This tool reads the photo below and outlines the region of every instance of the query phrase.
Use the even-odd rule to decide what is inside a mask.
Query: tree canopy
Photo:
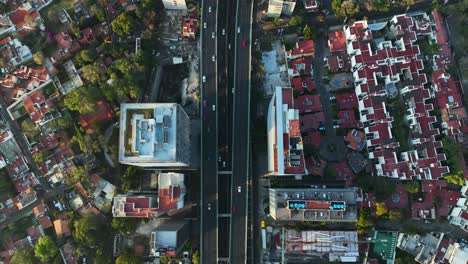
[[[412,180],[414,181],[409,181],[405,182],[405,189],[410,193],[414,194],[419,192],[420,185],[418,181],[416,181]]]
[[[83,245],[93,248],[93,247],[102,245],[102,234],[105,230],[104,226],[101,220],[97,216],[91,215],[87,215],[80,219],[74,221],[73,226],[74,226],[73,237],[77,242]]]
[[[112,220],[111,225],[113,229],[124,235],[128,235],[135,231],[136,228],[139,221],[138,219],[132,218],[126,218],[114,217]]]
[[[127,35],[131,32],[136,28],[138,24],[135,18],[132,14],[126,13],[121,13],[118,17],[111,22],[112,28],[114,32],[121,36]]]
[[[372,226],[373,226],[373,222],[371,218],[370,211],[366,209],[361,209],[360,211],[358,220],[356,224],[357,230],[359,234],[363,234],[369,232]]]
[[[63,102],[65,107],[73,111],[77,111],[81,113],[85,113],[92,112],[94,109],[95,104],[94,95],[93,96],[85,86],[78,88],[73,90],[65,95],[64,100]]]
[[[138,258],[138,257],[126,255],[120,255],[116,260],[116,264],[138,264],[142,263],[141,259]]]
[[[449,167],[451,172],[456,173],[460,171],[461,171],[460,157],[460,145],[453,139],[449,137],[446,137],[442,139],[442,140],[444,152],[446,154],[447,158],[447,163]]]
[[[68,179],[67,180],[69,184],[72,184],[76,182],[80,181],[85,183],[89,181],[89,177],[88,170],[85,166],[74,166],[71,171]]]
[[[35,256],[41,260],[41,261],[46,262],[52,259],[56,256],[58,252],[58,248],[54,241],[48,236],[44,236],[39,238],[34,248]]]
[[[84,78],[91,82],[91,83],[96,84],[105,80],[105,76],[101,71],[97,63],[93,63],[85,66],[82,68],[83,74],[82,74]],[[87,54],[83,54],[87,58],[85,59],[92,59],[92,54],[85,53]],[[85,58],[81,58],[84,60]]]
[[[33,248],[29,247],[24,247],[16,250],[10,261],[11,264],[32,264],[36,262],[37,262],[34,257],[34,252]]]
[[[352,16],[360,12],[360,7],[358,2],[353,0],[333,0],[332,3],[332,8],[337,16],[343,17],[348,16]]]
[[[388,210],[384,202],[377,202],[376,205],[376,216],[379,217],[387,214],[388,212]]]
[[[98,138],[97,140],[91,137],[89,134],[83,133],[77,129],[74,131],[76,131],[75,135],[72,137],[71,142],[73,143],[77,143],[79,146],[81,151],[87,154],[93,154],[101,151],[100,144],[102,140],[102,139]]]

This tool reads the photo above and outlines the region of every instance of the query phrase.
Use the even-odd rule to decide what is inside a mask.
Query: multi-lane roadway
[[[201,87],[201,103],[202,141],[201,188],[201,257],[202,263],[217,263],[221,262],[240,263],[246,263],[247,201],[248,189],[247,185],[249,166],[249,118],[250,96],[250,65],[252,4],[249,0],[227,1],[205,0],[202,3],[202,16],[200,29],[201,55],[200,71]]]
[[[218,255],[217,244],[218,246],[218,231],[217,227],[218,223],[217,212],[218,205],[217,182],[217,165],[218,161],[217,130],[217,65],[216,63],[217,51],[216,33],[217,29],[217,0],[203,0],[202,4],[201,35],[200,39],[201,53],[200,73],[201,77],[201,96],[202,100],[201,111],[201,201],[200,205],[201,209],[201,257],[202,263],[217,263]]]
[[[249,141],[250,99],[251,61],[252,27],[252,19],[253,5],[251,0],[238,0],[237,2],[235,51],[234,78],[234,82],[233,125],[235,133],[233,137],[232,162],[232,188],[231,201],[232,207],[231,228],[230,263],[246,263],[247,259],[247,207],[249,170],[249,154],[250,146]]]

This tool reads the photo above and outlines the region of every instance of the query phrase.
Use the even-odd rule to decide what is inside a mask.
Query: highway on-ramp
[[[232,168],[231,209],[232,210],[230,240],[230,263],[246,263],[247,259],[247,205],[248,191],[250,142],[249,137],[250,107],[250,90],[251,66],[252,22],[253,0],[237,0],[237,11],[235,53],[234,80],[234,86],[235,90],[234,95],[233,111],[234,115],[233,121]]]

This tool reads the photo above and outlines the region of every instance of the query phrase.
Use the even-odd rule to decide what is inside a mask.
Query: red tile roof
[[[112,108],[107,102],[103,101],[100,101],[96,103],[94,112],[87,113],[80,116],[80,123],[86,132],[87,133],[92,133],[93,131],[92,126],[90,126],[94,123],[101,122],[113,119],[114,117],[114,112]]]
[[[183,23],[182,34],[184,36],[188,37],[195,36],[197,29],[197,19],[188,19]]]
[[[42,120],[49,111],[49,109],[54,106],[53,105],[51,101],[47,100],[46,99],[42,93],[40,89],[28,95],[24,98],[23,103],[24,107],[29,114],[31,118],[34,122],[38,122]]]
[[[341,54],[334,54],[327,57],[327,65],[330,71],[333,72],[346,72],[350,71],[351,67],[350,56],[345,53]]]
[[[70,35],[68,33],[64,32],[57,33],[54,37],[57,42],[62,49],[70,49],[72,46],[72,39]]]
[[[433,15],[436,27],[436,37],[438,44],[444,44],[448,42],[448,37],[446,29],[444,23],[444,19],[441,15],[439,11],[436,9],[435,8],[432,12],[432,16]]]
[[[70,228],[69,230],[68,222],[67,220],[59,219],[57,221],[56,219],[53,223],[57,237],[67,237],[71,235]]]
[[[304,89],[307,89],[309,91],[314,91],[316,88],[315,84],[310,76],[303,77],[299,76],[300,77],[295,77],[291,79],[294,90],[300,93],[301,95],[304,91]]]
[[[308,145],[318,147],[320,146],[321,138],[321,134],[319,131],[315,131],[313,132],[305,133],[305,136],[304,134],[303,139],[304,145]]]
[[[328,35],[328,43],[330,50],[330,52],[342,51],[346,50],[346,40],[343,29],[339,31],[331,32]]]
[[[322,112],[317,112],[317,113],[301,115],[300,117],[301,127],[301,131],[304,132],[314,131],[318,129],[321,124],[325,121],[324,113]]]
[[[348,143],[348,147],[354,150],[355,150],[359,151],[363,149],[366,143],[365,144],[366,137],[364,132],[353,129],[354,130],[349,131],[345,139]]]
[[[47,210],[44,203],[42,201],[39,205],[33,208],[33,212],[36,217],[40,216],[41,215],[47,211]]]
[[[312,60],[308,57],[300,57],[302,58],[298,58],[291,61],[289,61],[289,67],[292,72],[293,75],[305,75],[309,76],[311,74],[312,66]]]
[[[299,41],[296,43],[296,47],[290,51],[290,55],[295,56],[313,56],[313,55],[315,51],[314,41],[312,40],[302,40],[304,41]]]
[[[337,113],[338,121],[340,128],[348,129],[353,128],[358,128],[360,125],[360,123],[356,118],[354,110],[342,110]]]
[[[295,107],[299,110],[299,114],[311,113],[318,112],[322,110],[322,105],[320,101],[320,96],[318,95],[303,95],[294,99],[294,103]]]
[[[25,19],[27,15],[28,17],[29,15],[25,8],[18,8],[18,9],[9,15],[10,19],[13,23],[15,26],[17,30],[21,30],[24,26],[27,23]]]
[[[345,93],[339,93],[335,95],[335,97],[336,101],[339,106],[339,108],[345,110],[349,110],[354,109],[358,107],[358,102],[355,93],[347,92],[343,92]]]
[[[49,216],[45,215],[43,216],[42,216],[37,219],[39,223],[42,227],[42,228],[47,229],[52,227],[53,225],[51,221]]]

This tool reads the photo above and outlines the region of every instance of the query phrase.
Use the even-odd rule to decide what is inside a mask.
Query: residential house
[[[456,204],[452,209],[449,216],[448,217],[449,223],[453,225],[458,226],[463,230],[467,232],[468,232],[468,181],[465,181],[465,184],[460,191],[461,196],[459,198]]]
[[[32,54],[30,49],[28,46],[24,45],[17,39],[12,39],[10,36],[0,40],[0,51],[7,68],[12,68],[20,65],[32,60]]]
[[[184,182],[184,175],[179,173],[159,173],[158,178],[158,195],[142,194],[134,194],[126,195],[120,194],[115,196],[113,201],[112,212],[114,217],[128,217],[151,218],[158,217],[166,213],[183,208],[184,206],[184,199],[186,192],[186,188]]]
[[[64,264],[76,264],[80,263],[80,259],[78,253],[76,252],[78,252],[75,246],[69,242],[68,242],[62,246],[59,251],[62,258]]]
[[[359,118],[363,125],[367,140],[367,148],[370,159],[374,160],[376,175],[404,179],[422,179],[435,180],[444,176],[450,170],[441,163],[446,159],[444,154],[439,154],[438,150],[442,148],[442,142],[436,138],[440,134],[439,130],[431,125],[436,122],[436,118],[429,113],[435,107],[427,100],[431,98],[430,92],[426,87],[427,80],[426,75],[422,72],[424,67],[422,61],[418,56],[420,52],[419,48],[415,43],[418,34],[414,29],[414,21],[412,17],[405,15],[396,15],[388,23],[388,32],[385,39],[374,46],[368,45],[369,41],[373,40],[373,30],[378,30],[376,25],[368,25],[368,20],[358,21],[349,26],[344,26],[344,32],[346,39],[347,52],[351,59],[352,70],[356,86],[355,93],[358,100]],[[392,128],[396,125],[384,99],[396,97],[400,93],[405,103],[405,114],[409,124],[409,133],[412,149],[397,154],[397,149],[400,145],[393,135]],[[406,129],[403,127],[397,129]]]
[[[298,41],[293,49],[289,51],[287,51],[286,57],[289,61],[290,60],[296,59],[302,57],[309,57],[314,55],[315,51],[315,44],[313,40],[301,40],[303,41]]]
[[[186,20],[185,20],[182,25],[182,35],[183,37],[195,39],[196,37],[198,25],[198,20],[196,19],[190,18]]]

